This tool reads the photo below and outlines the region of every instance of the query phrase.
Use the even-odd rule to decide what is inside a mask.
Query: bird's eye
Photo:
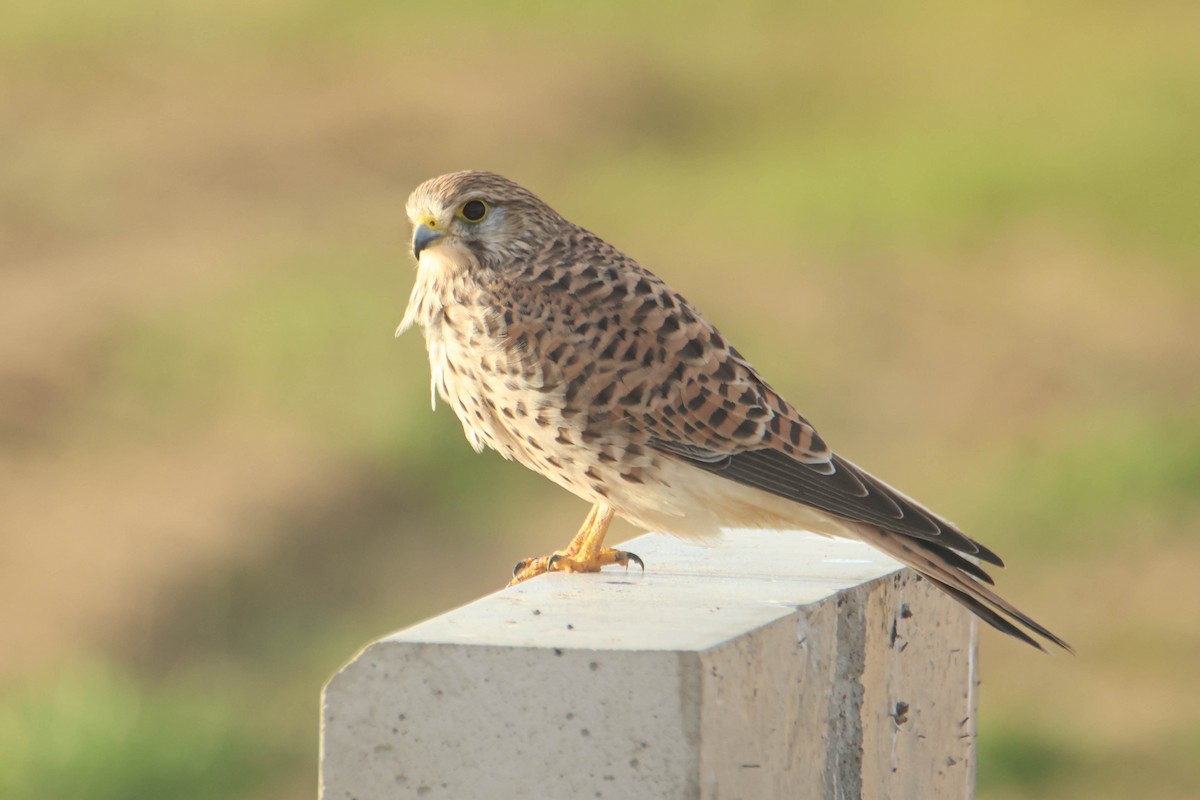
[[[481,221],[487,214],[489,209],[487,204],[481,200],[471,200],[462,205],[458,213],[460,217],[470,222],[476,223]]]

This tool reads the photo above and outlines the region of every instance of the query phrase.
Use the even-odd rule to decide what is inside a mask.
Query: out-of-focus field
[[[429,414],[428,373],[418,335],[392,340],[412,280],[402,203],[419,180],[457,168],[505,172],[642,261],[690,296],[840,450],[949,515],[1008,559],[1002,590],[1077,646],[1078,657],[1044,657],[987,630],[982,644],[980,798],[1194,797],[1200,781],[1200,55],[1200,5],[1188,2],[611,4],[317,2],[73,2],[9,4],[0,27],[0,793],[8,800],[307,797],[315,790],[319,686],[364,641],[501,586],[515,559],[562,545],[586,507],[495,455],[474,456],[448,409]]]

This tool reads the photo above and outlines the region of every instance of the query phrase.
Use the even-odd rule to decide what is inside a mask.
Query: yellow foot
[[[597,572],[605,565],[616,564],[627,567],[631,561],[644,568],[644,562],[634,554],[603,546],[603,539],[614,514],[614,509],[599,503],[592,508],[580,529],[567,548],[549,556],[527,559],[518,563],[514,568],[510,586],[519,583],[546,572],[556,571],[573,572]]]
[[[641,558],[633,553],[605,547],[595,553],[595,557],[585,561],[576,556],[571,556],[564,550],[548,556],[527,559],[517,563],[513,571],[513,577],[509,584],[514,585],[546,572],[560,571],[567,572],[597,572],[604,566],[615,564],[628,568],[630,563],[636,563],[644,572],[645,566]]]

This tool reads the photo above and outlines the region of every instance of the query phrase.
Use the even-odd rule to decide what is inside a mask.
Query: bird
[[[1043,651],[1042,639],[1070,651],[1069,644],[999,595],[984,564],[1003,568],[1002,558],[940,515],[857,466],[831,448],[815,429],[688,300],[648,269],[599,236],[561,216],[533,192],[492,171],[458,171],[421,182],[406,202],[417,276],[396,337],[415,325],[423,330],[431,370],[431,403],[435,411],[439,397],[453,409],[475,451],[492,448],[593,504],[582,526],[565,549],[517,563],[511,584],[548,572],[595,572],[608,565],[645,565],[637,555],[604,545],[605,534],[617,514],[638,527],[701,542],[719,537],[724,528],[801,529],[865,542],[906,565],[995,628]]]

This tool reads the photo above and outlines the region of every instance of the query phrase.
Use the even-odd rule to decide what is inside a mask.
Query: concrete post
[[[773,800],[777,798],[971,798],[975,775],[976,627],[974,617],[908,570],[864,545],[797,532],[733,531],[721,546],[705,548],[650,534],[620,546],[644,557],[647,572],[611,570],[595,575],[549,575],[498,593],[374,642],[331,679],[323,695],[321,794],[322,800],[381,800],[385,798],[691,800]]]

